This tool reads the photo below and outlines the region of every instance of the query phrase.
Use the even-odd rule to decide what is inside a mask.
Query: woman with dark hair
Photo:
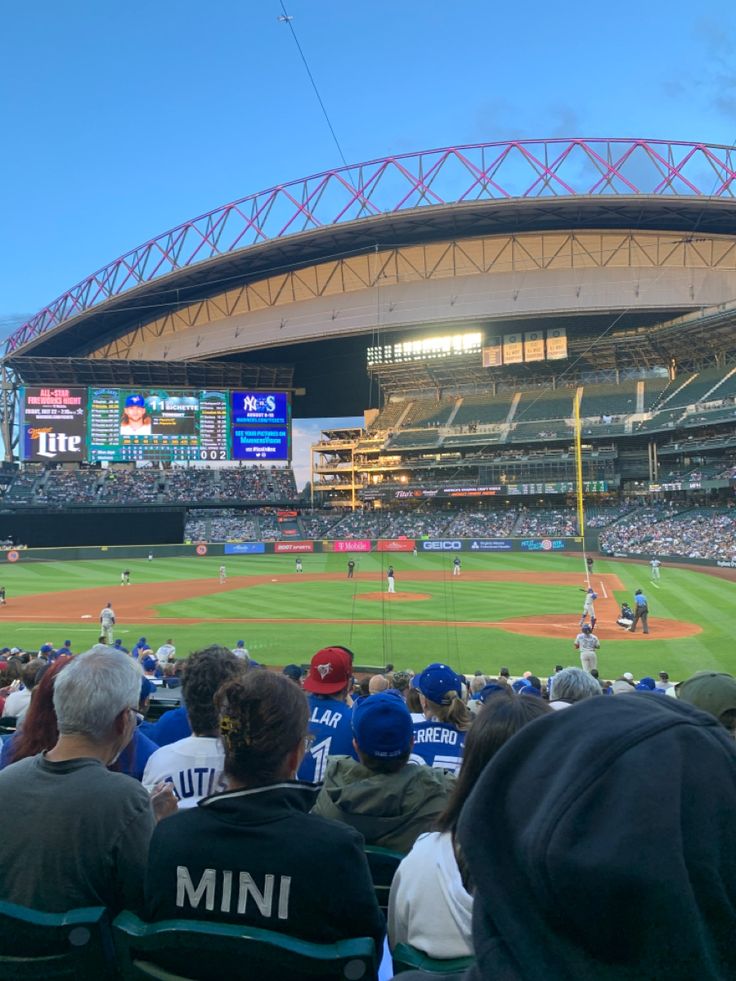
[[[54,683],[61,670],[74,660],[72,656],[61,656],[43,669],[40,679],[34,687],[30,704],[21,724],[11,738],[4,743],[0,757],[0,769],[25,758],[50,750],[57,742],[59,735],[57,717],[53,702]],[[126,773],[140,781],[146,761],[156,749],[155,745],[136,728],[130,741],[123,749],[119,757],[109,768],[117,772]],[[152,787],[150,791],[158,793],[161,787]]]
[[[25,714],[22,726],[18,728],[11,738],[4,743],[0,760],[0,770],[10,764],[52,748],[57,742],[59,734],[56,714],[53,704],[53,687],[56,676],[73,659],[68,656],[62,656],[44,669],[41,678],[37,681],[30,704]]]
[[[454,837],[461,810],[487,763],[510,738],[528,723],[553,711],[540,699],[515,695],[509,691],[495,693],[486,700],[467,735],[462,766],[450,800],[437,821],[437,830],[419,837],[412,850],[401,863],[392,883],[388,915],[389,942],[392,948],[399,943],[408,943],[434,958],[445,959],[472,955],[472,897],[465,891],[455,856]]]
[[[320,788],[294,779],[304,754],[308,729],[308,708],[305,693],[285,676],[262,669],[225,682],[216,693],[215,702],[225,754],[224,769],[227,790],[202,799],[197,806],[180,812],[158,825],[151,843],[145,894],[145,916],[149,921],[176,918],[216,920],[268,929],[315,942],[329,943],[352,937],[373,937],[379,958],[385,930],[359,834],[349,826],[310,814]]]

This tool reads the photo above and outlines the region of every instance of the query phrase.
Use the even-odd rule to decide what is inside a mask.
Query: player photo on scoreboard
[[[161,391],[136,392],[127,393],[123,400],[120,422],[120,436],[168,436],[172,437],[196,435],[199,403],[196,395],[171,394]]]

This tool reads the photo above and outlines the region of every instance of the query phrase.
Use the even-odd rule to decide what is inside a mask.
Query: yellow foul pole
[[[578,533],[582,539],[584,562],[586,558],[585,541],[584,504],[583,481],[582,454],[580,405],[582,396],[582,388],[577,391],[574,405],[575,437],[576,492],[578,525]]]

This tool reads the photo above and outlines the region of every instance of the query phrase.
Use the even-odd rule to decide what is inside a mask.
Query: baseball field
[[[355,554],[355,577],[347,578],[347,555],[311,554],[303,556],[303,573],[296,573],[294,557],[281,555],[178,558],[127,561],[111,560],[35,563],[21,561],[3,571],[8,603],[0,609],[0,645],[29,648],[70,639],[75,651],[82,651],[97,641],[100,609],[111,600],[117,617],[115,635],[129,648],[143,635],[154,649],[171,636],[181,657],[212,642],[230,646],[242,638],[255,660],[268,664],[305,663],[322,645],[343,644],[355,651],[356,663],[420,669],[432,660],[447,660],[457,671],[496,673],[501,665],[546,676],[556,664],[579,663],[572,643],[578,630],[585,581],[581,557],[463,554],[461,575],[453,577],[451,555]],[[592,578],[601,644],[599,663],[602,676],[614,677],[628,670],[639,676],[665,670],[678,679],[704,667],[736,672],[733,637],[734,579],[697,570],[663,566],[661,583],[650,584],[647,564],[596,559]],[[644,588],[650,604],[650,636],[628,634],[614,624],[619,606],[637,588]],[[396,572],[396,595],[387,594],[385,574],[390,561]],[[131,586],[120,586],[121,569],[131,569]],[[217,570],[224,560],[228,582],[220,584]]]

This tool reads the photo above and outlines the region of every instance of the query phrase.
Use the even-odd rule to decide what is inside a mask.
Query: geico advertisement
[[[86,390],[82,388],[49,388],[31,387],[23,390],[23,410],[22,458],[29,461],[82,461],[85,457],[86,413]]]

